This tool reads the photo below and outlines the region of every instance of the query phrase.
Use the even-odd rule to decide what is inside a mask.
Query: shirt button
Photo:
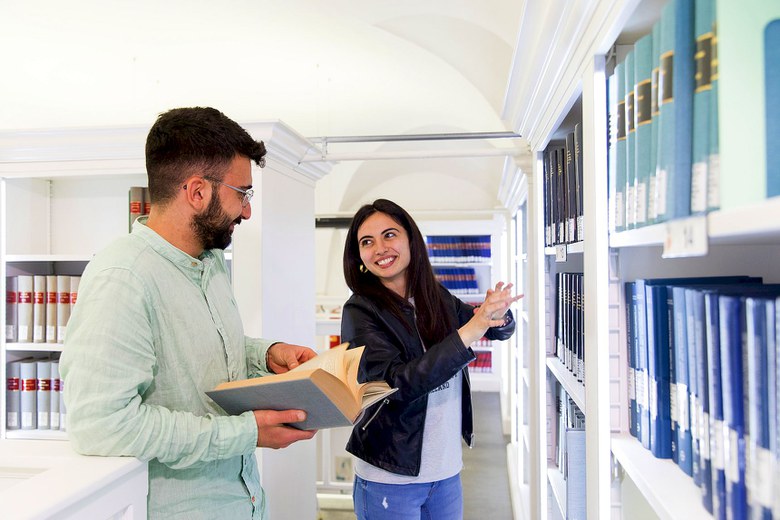
[[[254,497],[253,495],[251,498],[252,503],[255,503],[256,499],[255,495]]]
[[[192,267],[196,267],[197,265],[197,263],[196,262],[192,262],[191,265]]]

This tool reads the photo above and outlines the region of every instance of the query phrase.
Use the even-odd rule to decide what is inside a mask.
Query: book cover
[[[707,511],[711,513],[713,509],[712,496],[712,464],[710,450],[710,425],[709,370],[706,341],[704,290],[699,289],[686,289],[686,306],[693,322],[693,346],[696,359],[695,373],[696,405],[698,432],[697,450],[699,454],[699,471],[700,475],[697,483],[702,488],[702,504]]]
[[[37,429],[37,367],[36,362],[32,360],[20,362],[20,429],[27,430]]]
[[[38,360],[36,363],[36,375],[37,379],[36,398],[37,429],[42,430],[46,430],[50,429],[51,395],[51,364],[50,360]]]
[[[566,478],[566,518],[570,520],[583,520],[587,519],[586,496],[586,462],[585,458],[586,452],[585,447],[586,437],[584,428],[569,428],[565,430],[566,460],[565,472]]]
[[[583,189],[584,185],[583,158],[582,152],[583,144],[583,134],[582,123],[575,123],[574,138],[574,151],[575,189],[575,212],[576,230],[575,241],[580,241],[584,240],[584,228]]]
[[[638,420],[637,427],[638,438],[645,449],[650,449],[650,401],[648,369],[648,350],[645,287],[645,279],[638,279],[634,282],[635,318],[637,344],[635,360],[637,366],[636,377],[636,391]]]
[[[651,119],[650,160],[650,168],[648,184],[648,212],[647,224],[654,224],[658,219],[658,213],[657,204],[658,198],[657,167],[657,162],[659,131],[659,89],[660,67],[660,43],[661,23],[659,21],[653,24],[651,36],[652,36],[652,44],[651,57],[652,61],[651,82]]]
[[[673,169],[667,177],[667,210],[669,218],[680,218],[690,215],[692,159],[694,69],[694,41],[693,37],[694,11],[694,0],[674,0],[674,50],[672,90],[674,113],[674,143],[672,157]]]
[[[726,489],[724,440],[726,433],[724,427],[722,377],[721,371],[720,338],[718,292],[705,292],[704,296],[705,312],[705,320],[706,352],[708,371],[708,387],[710,414],[709,437],[711,474],[712,515],[717,518],[726,518]]]
[[[6,309],[5,320],[5,341],[8,343],[14,343],[18,341],[18,281],[16,276],[6,277]]]
[[[670,380],[670,358],[669,329],[666,286],[647,284],[645,288],[647,333],[647,368],[649,387],[649,402],[650,450],[656,458],[672,458],[672,438]]]
[[[306,420],[290,425],[297,428],[310,430],[353,425],[367,408],[396,391],[382,381],[359,384],[357,380],[358,367],[364,346],[348,350],[346,343],[328,350],[286,373],[238,381],[227,382],[206,393],[229,414],[237,415],[250,410],[276,410],[301,409],[307,412]]]
[[[687,354],[687,367],[690,431],[690,457],[691,475],[696,486],[701,487],[701,463],[699,446],[701,441],[701,423],[702,419],[700,411],[700,392],[698,387],[696,370],[697,370],[696,326],[694,318],[693,299],[692,291],[684,287],[676,289],[683,294],[684,306],[680,311],[684,310],[685,332],[685,347]]]
[[[777,68],[777,46],[770,47],[776,40],[776,27],[771,24],[780,18],[780,2],[768,0],[747,0],[736,2],[729,0],[716,0],[716,20],[718,71],[718,110],[720,139],[721,209],[728,209],[759,201],[767,197],[769,164],[776,162],[773,154],[776,150],[769,147],[767,130],[772,127],[766,115],[777,102],[768,96],[767,85]]]
[[[6,429],[11,430],[15,430],[20,429],[21,425],[20,419],[21,409],[21,394],[20,365],[20,361],[7,362],[6,381]]]
[[[658,98],[658,115],[656,119],[658,131],[656,166],[656,221],[661,222],[667,219],[669,206],[667,202],[669,177],[673,168],[673,157],[675,120],[673,89],[674,39],[674,27],[675,19],[674,2],[669,1],[662,9],[659,25],[659,40],[657,48],[659,55]]]
[[[134,186],[129,188],[129,192],[128,196],[129,200],[128,219],[129,217],[128,226],[129,231],[132,231],[133,224],[137,218],[143,214],[144,206],[144,198],[143,187]]]
[[[627,384],[628,388],[629,410],[629,431],[632,436],[638,438],[637,421],[638,416],[637,411],[636,378],[636,349],[637,345],[636,328],[636,297],[633,282],[625,282],[624,287],[626,306],[626,323],[627,353],[628,369],[627,373],[628,380]]]
[[[689,375],[689,362],[685,297],[685,287],[671,286],[667,289],[671,296],[670,309],[671,309],[670,324],[673,331],[672,338],[674,365],[675,365],[673,387],[675,392],[676,412],[672,417],[674,426],[673,437],[673,442],[676,449],[676,462],[687,475],[692,476],[692,447],[690,403],[691,397]]]
[[[76,304],[78,296],[78,289],[80,284],[81,276],[70,276],[69,285],[69,296],[70,312],[72,313],[73,309]]]
[[[712,5],[713,16],[711,47],[710,80],[710,102],[708,151],[709,149],[707,194],[708,202],[708,211],[720,209],[721,174],[719,149],[720,145],[719,124],[719,77],[718,54],[717,7],[714,1]]]
[[[57,343],[57,275],[46,275],[46,343]]]
[[[654,161],[651,157],[652,143],[652,69],[653,59],[652,52],[653,48],[652,33],[639,38],[634,47],[634,62],[635,66],[634,89],[634,105],[635,151],[634,155],[635,165],[634,183],[635,197],[635,216],[636,228],[648,224],[648,186],[650,181],[651,171],[654,166]]]
[[[706,212],[708,208],[708,199],[710,118],[711,106],[710,99],[712,87],[711,81],[712,49],[714,14],[714,0],[695,0],[694,31],[696,45],[694,57],[695,63],[695,77],[693,101],[692,175],[691,184],[691,214],[700,214]]]
[[[18,289],[17,304],[17,313],[18,317],[17,326],[18,341],[21,343],[31,343],[33,339],[34,312],[33,307],[33,275],[19,275],[17,278]]]
[[[766,100],[772,100],[765,103],[766,137],[767,191],[767,197],[780,196],[780,166],[773,155],[780,147],[780,105],[777,101],[780,97],[780,17],[767,24],[764,35],[764,48],[765,92]]]
[[[574,133],[571,132],[566,135],[565,142],[565,166],[564,171],[565,193],[566,239],[566,243],[571,243],[576,241],[576,173],[574,163],[575,159],[574,142]]]
[[[46,327],[46,304],[45,300],[46,294],[46,277],[43,275],[33,275],[33,343],[45,343],[46,339],[45,335]]]

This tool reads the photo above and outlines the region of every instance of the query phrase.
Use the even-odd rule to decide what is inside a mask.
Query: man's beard
[[[214,196],[210,202],[204,213],[193,216],[191,225],[204,250],[213,249],[225,249],[232,242],[232,233],[230,227],[232,223],[240,224],[241,218],[231,219],[222,211],[219,195],[214,191]]]

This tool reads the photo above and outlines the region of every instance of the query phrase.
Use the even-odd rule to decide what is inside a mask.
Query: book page
[[[340,380],[345,382],[355,396],[358,394],[354,391],[356,384],[357,366],[363,351],[363,347],[347,350],[348,343],[343,343],[324,352],[300,365],[290,372],[313,370],[318,368],[330,373]],[[354,371],[354,377],[350,373],[353,365],[355,366]]]

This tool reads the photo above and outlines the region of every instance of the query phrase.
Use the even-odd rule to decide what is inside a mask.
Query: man
[[[146,165],[152,204],[150,215],[137,220],[130,234],[118,240],[93,258],[83,273],[78,302],[70,319],[60,369],[65,385],[69,437],[77,451],[90,455],[133,456],[149,461],[149,518],[181,518],[262,519],[267,507],[254,454],[255,447],[281,448],[314,435],[284,425],[305,418],[303,410],[247,412],[239,416],[227,416],[204,392],[225,381],[288,371],[316,354],[306,347],[246,337],[231,287],[223,249],[229,245],[234,227],[251,216],[251,160],[263,167],[265,147],[231,119],[213,108],[179,108],[161,114],[146,138]]]

